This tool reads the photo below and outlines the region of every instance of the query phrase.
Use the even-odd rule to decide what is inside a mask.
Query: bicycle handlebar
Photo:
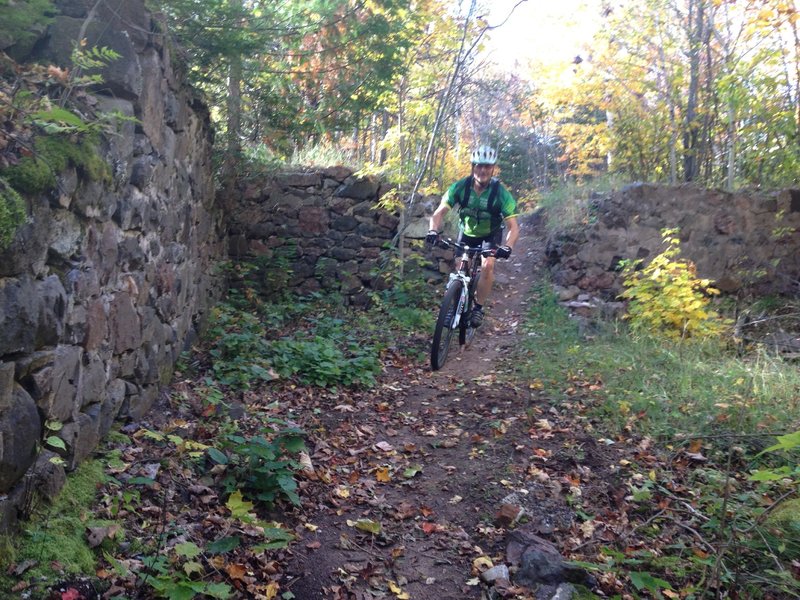
[[[435,245],[443,249],[447,249],[454,248],[457,253],[461,253],[466,250],[469,256],[473,256],[479,254],[483,257],[494,257],[496,252],[497,248],[492,248],[484,249],[481,247],[473,247],[469,246],[463,242],[459,242],[449,238],[439,238]]]

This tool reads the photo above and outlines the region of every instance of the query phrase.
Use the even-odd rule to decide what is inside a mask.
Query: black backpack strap
[[[463,191],[460,197],[457,198],[457,204],[459,204],[461,209],[466,208],[470,197],[471,189],[472,191],[473,179],[471,175],[464,179],[465,183]]]
[[[500,183],[498,179],[492,179],[490,184],[491,186],[490,195],[488,199],[487,206],[487,210],[493,217],[496,213],[500,213],[499,209],[496,211],[494,206],[498,195]]]

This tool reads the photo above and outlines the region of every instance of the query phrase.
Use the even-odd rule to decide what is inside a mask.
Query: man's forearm
[[[508,229],[505,242],[509,247],[513,248],[517,241],[519,236],[519,228],[518,224],[515,219],[507,219]]]
[[[449,206],[445,205],[440,205],[437,209],[432,215],[429,222],[429,229],[433,231],[440,231],[442,221],[446,212],[449,210]]]

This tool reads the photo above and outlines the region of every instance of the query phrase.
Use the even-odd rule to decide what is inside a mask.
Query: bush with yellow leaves
[[[677,340],[688,338],[703,339],[722,335],[730,326],[731,322],[723,318],[710,307],[710,296],[720,294],[709,279],[698,279],[694,263],[680,257],[680,242],[677,236],[679,229],[663,229],[662,234],[666,249],[640,270],[641,260],[626,260],[622,263],[625,291],[620,295],[629,301],[626,317],[631,323],[634,330],[645,331]]]

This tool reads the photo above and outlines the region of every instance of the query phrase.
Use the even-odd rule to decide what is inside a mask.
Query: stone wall
[[[108,136],[102,143],[103,158],[111,167],[113,181],[91,181],[77,168],[59,174],[57,191],[28,199],[29,222],[18,231],[12,244],[0,256],[0,528],[9,528],[32,486],[47,494],[58,493],[65,470],[49,461],[53,447],[37,455],[37,446],[46,435],[58,435],[67,449],[60,452],[69,470],[85,459],[116,418],[139,418],[147,411],[163,386],[169,382],[174,364],[196,326],[223,288],[212,276],[225,251],[221,213],[215,202],[210,158],[211,144],[208,113],[176,71],[168,47],[159,32],[164,30],[138,0],[109,4],[88,0],[56,1],[61,12],[34,45],[35,54],[16,58],[63,66],[82,27],[89,46],[109,46],[122,55],[105,70],[103,88],[92,97],[98,111],[119,111],[137,120],[123,123],[118,135]],[[47,421],[64,424],[59,431],[44,431]],[[87,18],[96,3],[95,18]]]
[[[677,187],[635,184],[607,197],[594,201],[591,208],[593,224],[580,232],[560,235],[548,243],[548,256],[560,296],[564,300],[571,300],[585,293],[610,301],[623,289],[618,266],[620,259],[650,259],[664,250],[661,232],[664,228],[679,227],[682,255],[695,263],[699,277],[713,279],[718,288],[727,293],[746,291],[761,293],[797,294],[800,289],[800,190],[787,190],[769,195],[738,193],[732,194],[686,185]]]
[[[390,189],[373,178],[355,178],[351,170],[343,167],[335,167],[312,172],[284,173],[266,181],[250,183],[240,190],[239,197],[229,213],[229,250],[231,257],[240,260],[266,259],[285,275],[280,285],[302,294],[323,290],[341,292],[352,305],[363,305],[368,301],[367,290],[380,286],[380,278],[376,276],[382,250],[395,235],[399,220],[395,214],[375,209],[376,202]]]

